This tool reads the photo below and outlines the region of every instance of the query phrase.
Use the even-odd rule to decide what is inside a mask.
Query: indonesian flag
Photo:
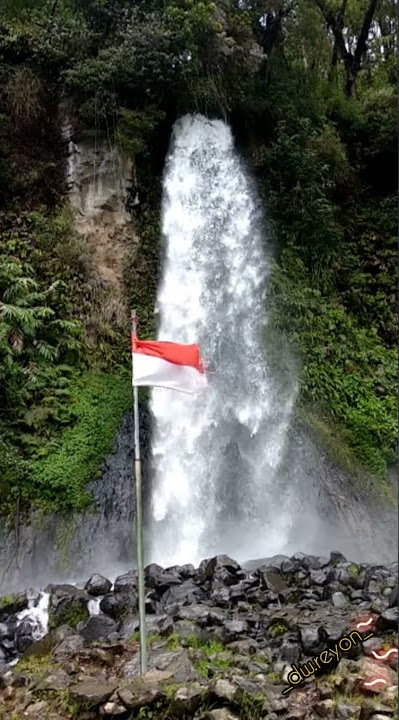
[[[203,366],[198,345],[180,344],[170,342],[141,340],[132,335],[133,375],[133,386],[155,386],[167,388],[189,393],[196,393],[207,384]]]

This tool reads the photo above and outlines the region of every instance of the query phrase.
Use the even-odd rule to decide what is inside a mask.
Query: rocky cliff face
[[[132,444],[133,422],[131,414],[124,417],[116,439],[114,453],[104,460],[100,478],[92,483],[90,487],[94,500],[93,506],[86,513],[73,515],[65,519],[55,514],[44,517],[33,513],[29,522],[17,528],[0,527],[0,565],[1,571],[0,591],[7,592],[14,589],[32,585],[42,587],[51,580],[56,581],[79,578],[98,562],[103,570],[113,576],[134,559],[134,489],[132,475],[133,457]],[[142,439],[145,451],[147,428],[145,412],[143,411]]]
[[[92,483],[91,488],[94,500],[93,508],[87,513],[65,519],[55,515],[43,516],[33,512],[28,522],[17,527],[0,524],[0,588],[7,592],[14,588],[38,583],[42,586],[50,580],[79,577],[99,556],[104,561],[100,564],[112,575],[117,574],[118,563],[131,562],[134,555],[134,497],[132,475],[132,417],[128,415],[124,418],[115,443],[114,453],[103,462],[100,479]],[[66,177],[69,197],[75,217],[75,227],[92,249],[96,276],[93,282],[100,298],[106,297],[108,301],[95,303],[91,317],[82,317],[88,342],[95,343],[95,329],[102,321],[112,326],[126,326],[128,311],[124,290],[123,269],[126,251],[132,252],[137,244],[128,210],[129,204],[135,201],[131,196],[132,164],[104,139],[74,136],[72,125],[65,123],[62,131],[66,157]],[[142,436],[145,453],[149,422],[144,408],[142,412],[143,421]]]

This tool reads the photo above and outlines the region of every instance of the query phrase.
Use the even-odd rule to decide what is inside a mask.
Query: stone
[[[313,705],[313,707],[317,714],[321,717],[327,717],[333,715],[333,711],[335,706],[335,701],[331,699],[327,699],[318,702]]]
[[[212,603],[217,606],[227,608],[230,604],[230,593],[227,587],[222,587],[216,589],[212,591],[210,598]]]
[[[126,715],[126,707],[118,702],[113,701],[109,701],[104,705],[100,707],[100,712],[101,716],[110,716],[114,717],[120,715]]]
[[[332,593],[331,600],[332,604],[336,607],[340,608],[345,607],[348,603],[348,601],[344,594],[340,591]]]
[[[261,579],[261,587],[274,593],[278,594],[283,592],[287,590],[288,586],[280,573],[267,570],[263,570],[262,567],[259,572]]]
[[[64,690],[69,687],[72,681],[69,675],[62,669],[54,669],[43,678],[35,688],[35,690],[42,691],[57,691]]]
[[[234,560],[228,556],[221,554],[223,555],[218,555],[208,560],[203,561],[200,565],[199,571],[204,581],[213,579],[214,575],[219,573],[222,569],[228,571],[233,574],[241,570],[240,565]]]
[[[51,636],[54,641],[56,645],[60,643],[68,637],[72,635],[76,634],[74,629],[68,625],[64,624],[58,627],[51,632]]]
[[[174,625],[172,620],[169,615],[163,614],[155,615],[150,615],[146,618],[147,630],[148,635],[154,635],[167,636],[173,633],[174,629]]]
[[[331,551],[330,556],[330,564],[334,566],[340,563],[345,563],[346,559],[344,555],[338,551]]]
[[[224,643],[233,642],[241,638],[239,637],[248,633],[248,623],[244,620],[235,619],[224,623],[223,630]]]
[[[115,592],[106,594],[102,599],[100,603],[100,608],[102,612],[116,620],[120,620],[128,613],[137,611],[138,607],[138,595],[132,591],[126,592]]]
[[[184,686],[184,685],[177,690],[170,704],[170,711],[174,717],[183,717],[196,712],[204,698],[206,689],[198,683],[194,683],[189,686]]]
[[[336,707],[335,713],[337,718],[340,720],[348,720],[352,718],[358,717],[360,713],[360,708],[351,704],[347,703],[339,702]]]
[[[107,637],[113,632],[117,630],[118,625],[113,619],[105,615],[97,615],[91,616],[83,626],[79,629],[79,633],[84,639],[86,643],[91,643]]]
[[[210,608],[205,605],[191,605],[186,607],[182,607],[176,615],[175,618],[178,620],[188,620],[196,622],[202,625],[206,625],[210,617]]]
[[[323,570],[319,569],[317,570],[311,570],[310,573],[310,579],[312,583],[321,586],[325,584],[327,579],[327,575],[326,574]]]
[[[160,566],[154,563],[152,563],[145,568],[145,584],[146,588],[150,588],[156,589],[159,594],[161,594],[174,585],[180,585],[182,581],[180,575],[176,572],[170,572],[166,571]]]
[[[370,720],[371,717],[375,720],[375,715],[378,714],[384,718],[384,720],[387,720],[387,716],[391,716],[393,713],[393,708],[384,705],[377,701],[369,699],[365,699],[362,704],[360,712],[359,720]]]
[[[225,708],[220,708],[218,709],[214,709],[206,712],[205,715],[201,715],[201,718],[204,718],[204,720],[239,720],[238,716],[233,714],[229,709]]]
[[[376,632],[380,631],[393,630],[397,631],[398,627],[398,607],[390,607],[381,613],[381,614],[377,619],[375,624]]]
[[[66,584],[52,586],[49,603],[49,627],[54,628],[63,624],[67,624],[76,629],[79,622],[87,620],[89,616],[88,604],[90,597],[85,591],[78,589],[71,585]]]
[[[259,648],[258,644],[255,640],[251,639],[245,639],[241,640],[237,640],[232,642],[227,645],[228,649],[234,652],[242,653],[243,654],[252,655],[256,654]]]
[[[185,565],[179,567],[178,569],[182,578],[185,579],[191,578],[195,577],[196,573],[196,571],[193,565],[191,564],[183,564]],[[174,568],[168,568],[168,570],[172,570]]]
[[[117,577],[114,583],[114,593],[121,593],[132,591],[137,591],[138,582],[137,571],[131,571],[129,572]]]
[[[157,686],[148,685],[144,682],[136,681],[118,690],[118,696],[123,705],[128,709],[131,710],[139,709],[153,703],[164,695]]]
[[[172,586],[162,595],[161,602],[162,608],[167,612],[167,607],[177,604],[176,612],[178,611],[182,605],[186,605],[197,604],[206,598],[206,591],[202,586],[198,585],[191,579],[189,579],[177,585]]]
[[[93,574],[87,582],[84,588],[86,592],[92,596],[100,596],[104,595],[110,591],[112,584],[110,580],[99,574]]]
[[[80,650],[84,647],[84,639],[79,635],[71,635],[66,638],[56,647],[54,651],[54,655],[56,658],[60,658],[64,656],[68,656],[76,654]]]
[[[87,678],[72,686],[69,691],[72,698],[90,707],[95,707],[106,702],[116,689],[117,685],[115,683],[104,680],[98,680]]]
[[[219,701],[232,703],[236,696],[237,690],[237,686],[227,680],[223,679],[219,679],[211,685],[210,690],[211,694]]]
[[[35,640],[33,632],[33,628],[31,624],[28,620],[25,620],[18,624],[15,633],[15,644],[17,649],[19,653],[23,653],[29,646],[33,644]]]
[[[38,702],[31,704],[27,707],[24,713],[24,717],[33,720],[42,720],[47,716],[50,709],[49,703],[43,700]]]
[[[300,628],[299,633],[300,642],[302,647],[304,651],[307,655],[315,654],[319,652],[323,649],[324,645],[324,639],[321,635],[319,627],[310,627]]]

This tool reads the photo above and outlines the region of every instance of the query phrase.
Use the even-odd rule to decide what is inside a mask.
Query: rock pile
[[[37,642],[29,631],[29,617],[18,622],[18,613],[28,605],[25,593],[0,598],[0,667],[1,706],[4,720],[35,718],[54,720],[76,717],[85,720],[100,718],[207,718],[215,720],[245,719],[294,720],[320,717],[367,720],[386,720],[396,715],[396,689],[398,600],[397,563],[386,566],[357,565],[346,560],[340,553],[334,552],[327,558],[297,554],[290,558],[280,556],[243,567],[225,555],[204,560],[197,569],[190,565],[165,569],[153,563],[146,568],[146,605],[149,642],[149,668],[146,676],[139,676],[138,614],[137,574],[133,570],[111,582],[100,575],[93,575],[82,589],[69,585],[49,585],[49,632]],[[339,655],[334,662],[317,665],[311,660],[334,647]],[[360,641],[338,651],[339,642],[357,628]],[[291,686],[292,664],[300,671],[300,681]],[[94,597],[99,604],[98,615],[88,613]],[[306,679],[301,676],[303,666],[308,668]]]

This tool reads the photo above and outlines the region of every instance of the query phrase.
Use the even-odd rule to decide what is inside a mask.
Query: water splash
[[[151,542],[151,559],[164,565],[198,561],[211,553],[225,551],[238,559],[274,553],[281,549],[290,526],[290,518],[270,507],[270,497],[282,456],[297,386],[291,375],[282,380],[271,368],[273,353],[264,346],[267,326],[266,292],[271,263],[266,233],[255,190],[236,151],[230,130],[225,123],[196,115],[183,118],[176,124],[164,177],[163,228],[166,250],[163,281],[158,294],[159,339],[180,342],[199,342],[204,356],[214,369],[209,389],[192,398],[169,390],[153,389],[151,404],[155,422],[153,446],[154,480],[152,497]]]

